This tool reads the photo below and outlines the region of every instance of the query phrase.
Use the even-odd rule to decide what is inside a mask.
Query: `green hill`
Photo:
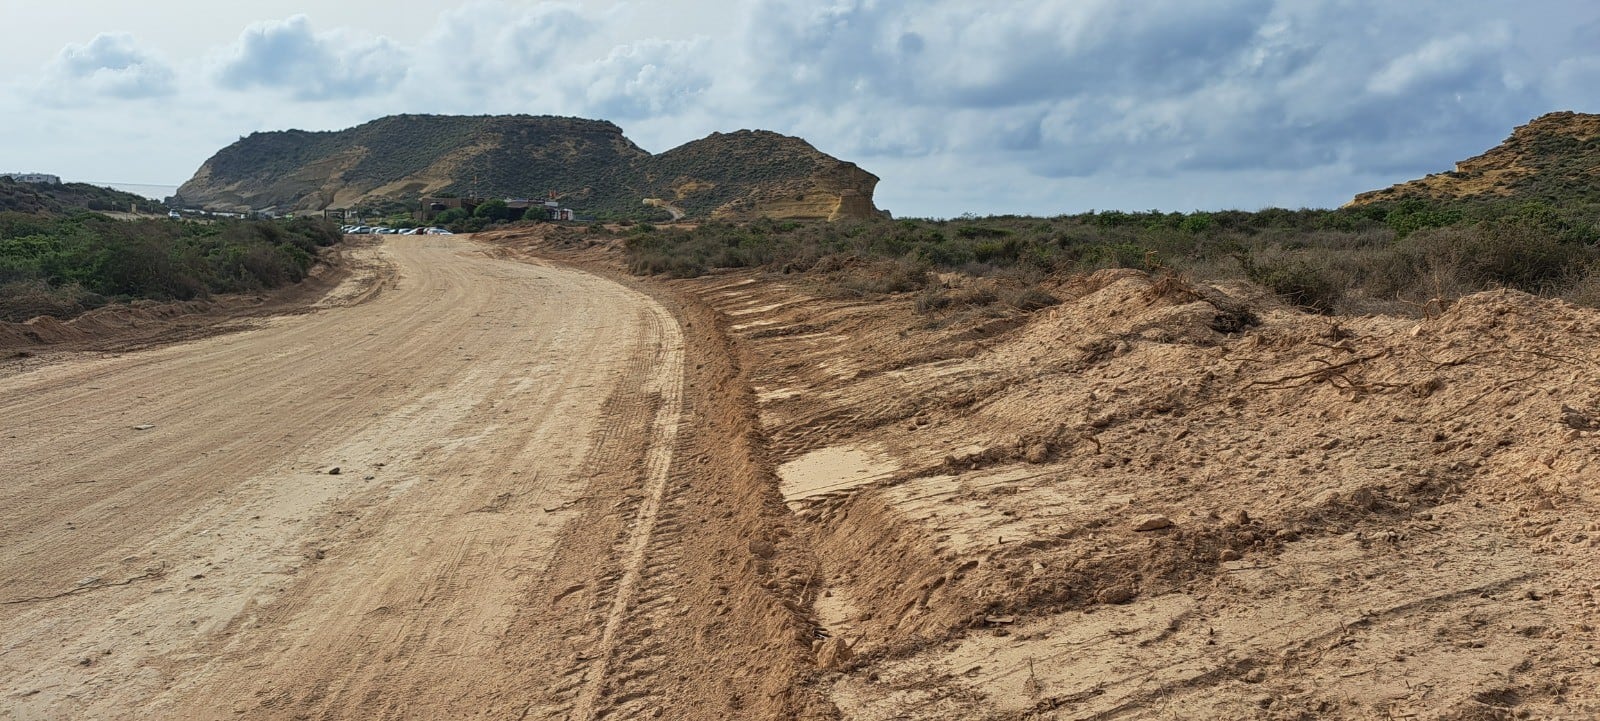
[[[136,207],[140,212],[153,213],[162,211],[160,203],[135,194],[83,183],[44,184],[19,182],[0,176],[0,211],[42,214],[68,214],[81,211],[127,211]]]
[[[758,130],[714,135],[654,156],[627,139],[617,125],[603,121],[547,116],[449,116],[401,115],[379,119],[348,130],[329,132],[285,131],[253,134],[216,153],[177,194],[182,204],[221,210],[310,210],[407,206],[423,196],[544,197],[552,191],[581,214],[618,218],[647,216],[657,212],[644,204],[645,198],[665,200],[695,217],[864,217],[878,213],[870,198],[878,178],[853,165],[825,155],[801,139]]]

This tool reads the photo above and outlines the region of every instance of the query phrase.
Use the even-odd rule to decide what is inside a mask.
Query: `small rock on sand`
[[[1118,585],[1103,589],[1097,593],[1096,598],[1097,601],[1104,604],[1124,604],[1132,601],[1136,594],[1130,586],[1122,585]]]
[[[1168,517],[1158,514],[1152,514],[1139,517],[1135,520],[1134,527],[1134,531],[1151,531],[1163,529],[1171,527],[1173,523]]]
[[[774,544],[768,541],[762,540],[751,540],[748,545],[748,549],[752,555],[762,559],[772,559],[776,554],[776,548]]]
[[[853,651],[843,638],[833,637],[823,643],[821,648],[817,655],[817,663],[820,668],[827,669],[839,669],[852,660],[854,656]]]

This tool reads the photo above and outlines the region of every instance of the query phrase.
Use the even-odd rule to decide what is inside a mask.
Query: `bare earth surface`
[[[1060,305],[1030,313],[990,303],[917,313],[910,294],[853,299],[811,277],[743,271],[680,281],[622,279],[617,237],[545,225],[466,238],[397,238],[357,250],[336,276],[347,280],[305,310],[229,321],[231,331],[179,328],[180,345],[82,345],[0,363],[0,710],[11,718],[608,719],[1439,719],[1600,718],[1600,312],[1509,291],[1475,294],[1416,318],[1307,316],[1253,289],[1125,269],[1046,281]],[[14,338],[87,333],[33,323]]]
[[[365,267],[310,313],[266,319],[252,330],[141,352],[68,357],[0,376],[0,708],[11,718],[567,717],[567,707],[537,704],[549,678],[506,630],[531,603],[523,595],[552,558],[566,521],[583,513],[598,454],[626,439],[648,462],[624,480],[644,493],[660,493],[677,425],[683,344],[673,317],[644,295],[587,273],[490,257],[464,239],[400,238],[366,252]],[[604,418],[607,398],[649,393],[645,413]],[[591,679],[579,716],[598,714],[600,679]],[[638,584],[640,558],[622,558]]]
[[[742,273],[680,283],[722,312],[747,368],[786,501],[800,519],[823,569],[812,604],[830,696],[844,719],[1483,719],[1600,717],[1600,659],[1596,630],[1600,574],[1600,312],[1509,291],[1472,295],[1427,318],[1324,318],[1288,309],[1248,287],[1210,287],[1130,269],[1052,282],[1062,305],[1029,314],[994,306],[917,314],[907,298],[857,300],[819,295],[808,281]]]

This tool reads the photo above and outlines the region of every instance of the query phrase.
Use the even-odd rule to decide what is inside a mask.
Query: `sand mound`
[[[1313,716],[1363,719],[1373,708],[1473,716],[1487,706],[1559,715],[1597,707],[1595,684],[1562,681],[1586,663],[1586,627],[1599,533],[1600,313],[1507,290],[1473,295],[1431,319],[1308,316],[1240,288],[1203,286],[1126,269],[1060,283],[1062,305],[1032,314],[919,316],[908,301],[872,304],[810,297],[798,287],[734,276],[693,283],[703,299],[723,310],[750,359],[762,420],[779,464],[825,449],[873,448],[872,465],[901,469],[884,475],[840,468],[840,484],[809,478],[789,504],[810,525],[826,575],[815,602],[818,626],[852,644],[856,658],[831,687],[846,718],[981,718],[1072,709],[1064,718],[1142,716],[1160,706],[1187,717]]]

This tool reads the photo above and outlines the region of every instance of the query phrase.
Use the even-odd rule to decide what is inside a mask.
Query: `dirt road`
[[[135,353],[76,358],[0,378],[0,707],[14,718],[554,717],[597,715],[606,663],[588,665],[565,707],[540,707],[545,680],[536,660],[559,656],[536,634],[505,634],[526,610],[528,589],[550,562],[567,522],[602,500],[585,495],[601,479],[633,488],[639,511],[598,544],[616,549],[621,577],[596,622],[605,642],[616,643],[664,488],[679,412],[684,345],[675,319],[649,297],[582,271],[497,258],[466,239],[396,237],[370,252],[376,293],[353,284],[316,312],[270,319],[254,330]],[[639,414],[606,414],[606,402],[621,397],[649,397]],[[600,478],[618,465],[640,469],[623,480]],[[617,448],[638,458],[617,464]]]

